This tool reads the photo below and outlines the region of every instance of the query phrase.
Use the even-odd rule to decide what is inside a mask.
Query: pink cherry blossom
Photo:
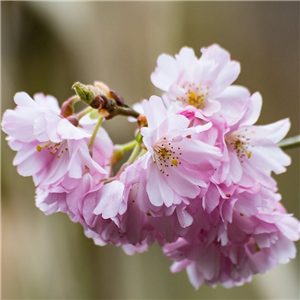
[[[112,242],[115,244],[122,245],[127,243],[135,246],[144,245],[146,240],[149,246],[156,240],[161,244],[167,242],[175,241],[178,236],[183,236],[187,230],[186,228],[192,223],[192,217],[185,210],[186,206],[184,203],[161,211],[150,212],[148,207],[145,209],[144,204],[145,200],[141,195],[141,190],[145,192],[145,188],[141,184],[140,177],[141,173],[146,171],[140,167],[140,163],[136,162],[125,169],[121,174],[119,178],[103,185],[95,196],[94,205],[92,210],[92,214],[97,220],[96,226],[89,226],[89,229],[97,233],[105,242]],[[114,236],[106,235],[103,238],[103,232],[107,232],[105,228],[110,223],[110,232]],[[116,239],[115,233],[117,229],[119,239]],[[144,196],[148,199],[147,195]]]
[[[284,212],[284,211],[278,202],[274,202],[273,210],[268,212],[260,212],[248,217],[234,210],[232,220],[224,227],[223,222],[219,219],[214,226],[210,221],[209,215],[200,209],[198,218],[201,216],[197,235],[187,235],[188,239],[184,238],[179,238],[175,243],[169,244],[164,246],[164,253],[175,262],[171,268],[171,272],[176,272],[186,269],[190,280],[197,290],[203,283],[214,286],[218,283],[228,288],[233,286],[240,285],[251,280],[252,275],[259,273],[263,273],[273,268],[279,263],[286,263],[295,257],[296,249],[293,241],[298,240],[300,235],[299,228],[299,221]]]
[[[34,100],[30,98],[28,94],[24,93],[16,93],[15,100],[17,106],[15,110],[7,110],[4,114],[2,124],[3,131],[10,135],[7,138],[10,147],[17,152],[16,156],[13,163],[18,167],[19,174],[25,176],[32,176],[37,187],[37,204],[45,213],[49,214],[58,211],[67,212],[68,210],[65,201],[66,193],[75,188],[85,173],[87,169],[96,176],[103,178],[107,177],[109,160],[113,150],[113,146],[111,141],[104,129],[100,129],[95,140],[92,159],[89,152],[88,141],[91,134],[89,127],[76,127],[67,120],[59,115],[60,110],[57,101],[54,97],[40,94],[35,95]],[[97,145],[105,145],[101,147]]]
[[[278,145],[290,128],[289,120],[285,119],[266,125],[256,125],[262,106],[262,96],[258,93],[251,94],[245,87],[232,85],[240,73],[240,63],[231,60],[229,53],[215,44],[201,50],[202,56],[198,59],[191,48],[185,47],[174,57],[164,54],[157,59],[157,66],[151,77],[153,84],[163,91],[162,98],[153,96],[130,108],[117,93],[112,91],[104,83],[96,82],[94,86],[77,83],[73,85],[77,95],[68,99],[60,109],[55,97],[36,94],[33,99],[26,93],[17,93],[14,99],[17,107],[4,113],[2,124],[10,148],[17,152],[13,162],[21,176],[32,176],[36,189],[36,206],[47,215],[59,212],[67,214],[72,221],[82,225],[85,235],[101,246],[112,244],[121,248],[129,255],[146,251],[156,240],[168,257],[174,262],[170,271],[176,272],[186,269],[189,279],[196,289],[205,284],[212,286],[220,284],[226,287],[238,286],[250,281],[254,274],[263,273],[273,268],[279,263],[286,263],[295,257],[296,249],[293,242],[300,239],[300,224],[280,203],[281,195],[277,193],[277,184],[271,175],[283,173],[291,161]],[[106,131],[100,127],[103,117],[109,120],[120,114],[137,123],[134,141],[114,146]],[[71,106],[80,99],[90,106],[75,115]],[[116,164],[126,151],[132,151],[130,157],[115,174]]]
[[[164,107],[161,99],[153,96],[149,101],[144,101],[143,106],[148,123],[148,127],[142,128],[143,142],[148,152],[141,159],[141,166],[148,172],[141,172],[140,181],[146,184],[144,187],[150,202],[148,203],[149,209],[155,212],[154,207],[170,207],[175,204],[177,205],[183,202],[188,203],[187,198],[194,198],[201,193],[201,188],[205,188],[214,171],[214,166],[218,164],[218,160],[221,156],[220,152],[217,148],[193,139],[192,134],[209,129],[211,124],[189,128],[190,121],[185,116],[173,114],[169,115]]]
[[[154,242],[156,233],[154,229],[148,222],[148,217],[144,212],[140,211],[136,197],[137,191],[137,185],[126,181],[126,170],[119,179],[107,183],[101,182],[96,183],[93,177],[89,174],[85,175],[88,184],[84,183],[75,190],[68,194],[67,201],[72,214],[72,220],[75,222],[80,222],[84,227],[87,236],[94,239],[95,243],[101,245],[109,243],[119,246],[127,245],[126,251],[133,251],[135,246],[137,249],[136,251],[146,250],[146,245],[150,245]],[[132,247],[127,246],[132,244]]]
[[[172,56],[164,54],[160,55],[157,61],[157,66],[151,77],[152,83],[166,93],[163,96],[165,102],[169,101],[170,104],[174,102],[183,106],[191,106],[200,111],[205,116],[210,117],[215,113],[220,111],[230,122],[237,116],[245,110],[246,103],[250,95],[248,90],[239,86],[229,86],[235,81],[239,74],[240,70],[239,62],[231,61],[230,54],[219,46],[215,44],[207,48],[201,48],[202,55],[199,60],[192,49],[185,47],[181,49],[178,55]]]
[[[289,165],[291,161],[288,155],[283,152],[277,144],[287,133],[290,127],[290,123],[288,119],[284,119],[268,125],[260,126],[252,124],[258,119],[262,101],[259,93],[255,93],[250,99],[249,106],[241,120],[229,128],[225,135],[225,142],[227,146],[224,152],[224,156],[228,156],[227,161],[225,160],[214,176],[214,180],[219,183],[224,182],[227,186],[233,183],[249,187],[259,183],[266,186],[273,187],[277,184],[271,176],[271,172],[279,174],[285,171],[285,167]]]
[[[71,178],[81,178],[86,168],[87,167],[103,174],[107,173],[104,169],[91,158],[87,144],[88,139],[91,135],[88,131],[74,126],[66,119],[60,116],[57,101],[52,97],[39,95],[35,96],[36,101],[30,98],[28,94],[24,93],[18,93],[15,97],[15,101],[18,107],[14,110],[7,110],[4,114],[2,124],[3,131],[9,135],[8,140],[9,144],[13,150],[18,151],[13,164],[18,166],[18,172],[24,176],[33,176],[35,184],[39,186],[48,186],[57,185],[64,179],[66,175]]]

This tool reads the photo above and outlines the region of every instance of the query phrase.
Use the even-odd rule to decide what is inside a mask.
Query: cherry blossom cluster
[[[174,262],[170,271],[175,272],[185,269],[191,282],[196,289],[203,283],[213,286],[219,283],[226,287],[240,285],[251,280],[252,274],[263,273],[281,263],[286,263],[295,257],[296,249],[293,242],[299,239],[299,221],[286,212],[280,201],[281,197],[277,192],[277,184],[271,175],[283,173],[291,161],[278,145],[290,128],[290,120],[284,119],[268,125],[255,125],[261,112],[262,100],[260,93],[250,94],[249,90],[242,86],[232,85],[240,73],[240,63],[231,60],[229,52],[216,45],[201,49],[202,56],[198,59],[193,50],[184,46],[175,57],[164,54],[159,56],[156,67],[151,76],[152,83],[163,92],[161,97],[153,96],[129,107],[119,95],[102,82],[96,82],[92,85],[85,85],[78,82],[73,85],[76,95],[65,101],[60,108],[57,100],[50,95],[37,94],[32,98],[24,92],[15,94],[16,109],[5,111],[2,122],[2,129],[8,135],[7,140],[10,147],[17,152],[13,162],[21,176],[32,176],[36,189],[36,205],[47,215],[57,212],[66,213],[72,221],[81,223],[87,237],[92,238],[97,245],[113,244],[122,247],[127,254],[146,251],[151,244],[158,242],[166,256]],[[138,125],[132,141],[122,145],[114,144],[101,124],[122,115]],[[127,151],[131,152],[128,160],[116,171],[116,165]],[[77,101],[83,101],[88,107],[77,113],[74,108]]]

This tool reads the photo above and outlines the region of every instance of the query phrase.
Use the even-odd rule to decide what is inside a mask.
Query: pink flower
[[[18,165],[18,172],[24,176],[33,176],[36,185],[41,186],[48,186],[57,185],[64,179],[66,175],[71,178],[81,178],[87,167],[103,174],[108,173],[90,157],[87,142],[91,134],[83,129],[73,126],[67,119],[60,117],[57,102],[52,96],[43,96],[39,94],[35,96],[36,102],[25,93],[16,93],[15,100],[17,107],[15,110],[9,110],[4,113],[2,125],[3,131],[9,135],[8,140],[12,149],[18,152],[14,160],[14,165]]]
[[[136,189],[129,184],[125,188],[125,184],[118,180],[105,184],[98,172],[93,174],[86,172],[73,189],[67,192],[62,190],[50,191],[37,190],[37,204],[47,215],[59,211],[67,213],[73,222],[79,222],[84,228],[87,237],[92,238],[97,245],[105,245],[109,243],[119,246],[124,246],[124,251],[129,253],[146,251],[148,245],[154,242],[155,238],[155,231],[147,221],[147,216],[139,210],[138,205],[135,199]],[[124,194],[124,188],[128,191]]]
[[[192,49],[185,47],[181,49],[178,55],[174,58],[165,54],[160,55],[157,61],[157,66],[151,77],[152,83],[157,87],[166,92],[163,96],[164,101],[179,103],[183,106],[193,107],[198,110],[205,116],[210,117],[215,113],[220,111],[227,120],[231,122],[245,110],[246,102],[250,95],[248,90],[242,87],[236,86],[230,86],[236,79],[240,71],[240,66],[238,62],[231,61],[229,53],[217,45],[213,45],[209,47],[201,49],[202,55],[200,59],[196,57]]]
[[[37,190],[37,205],[48,214],[58,211],[67,212],[68,210],[65,201],[66,193],[74,189],[81,180],[87,169],[92,173],[103,178],[107,177],[109,169],[108,165],[113,149],[112,143],[104,129],[100,129],[94,143],[93,158],[89,154],[88,142],[91,135],[89,127],[76,127],[67,120],[59,115],[60,112],[57,101],[54,97],[40,94],[35,95],[35,100],[31,99],[27,93],[16,93],[15,100],[17,106],[15,110],[7,110],[4,114],[2,124],[3,131],[10,135],[7,138],[10,147],[17,152],[14,163],[18,168],[19,174],[25,176],[33,176],[35,184],[39,187]]]
[[[214,171],[214,166],[217,165],[221,154],[217,148],[193,139],[193,134],[197,132],[204,131],[210,128],[211,124],[189,128],[190,121],[182,115],[168,114],[160,98],[152,96],[149,101],[144,101],[143,106],[148,123],[148,127],[142,128],[143,142],[148,151],[140,160],[141,167],[146,171],[140,173],[140,189],[144,188],[150,202],[146,204],[153,213],[157,211],[156,207],[178,205],[183,202],[188,203],[188,198],[194,198],[200,194],[202,188],[206,187]]]
[[[155,239],[153,236],[154,229],[147,223],[147,218],[146,214],[140,211],[138,206],[136,197],[137,187],[136,183],[138,174],[135,171],[134,165],[128,167],[121,174],[119,179],[115,179],[109,182],[102,181],[100,177],[96,178],[94,174],[86,173],[78,186],[66,195],[66,202],[69,210],[68,213],[72,221],[81,223],[85,230],[86,235],[94,240],[96,244],[103,245],[110,243],[118,246],[129,245],[133,247],[125,247],[129,252],[133,251],[134,245],[141,251],[139,247],[143,244],[145,250],[145,243],[152,243]]]
[[[287,133],[290,127],[290,123],[288,119],[284,119],[268,125],[261,126],[253,125],[257,120],[260,112],[262,101],[261,97],[259,93],[254,93],[250,99],[249,105],[244,115],[235,125],[229,127],[229,129],[225,134],[225,138],[226,148],[224,152],[225,158],[228,154],[228,159],[224,161],[214,176],[213,180],[219,183],[224,182],[227,186],[233,183],[250,187],[258,183],[273,188],[276,184],[274,180],[271,176],[271,172],[279,174],[285,171],[285,167],[289,165],[291,161],[288,155],[283,152],[277,144]]]
[[[209,215],[200,209],[198,213],[199,221],[198,228],[199,230],[197,235],[187,235],[186,238],[180,238],[174,243],[164,246],[164,252],[171,259],[175,261],[171,268],[171,272],[177,272],[186,268],[190,281],[197,290],[203,283],[214,286],[218,283],[226,287],[231,287],[236,285],[240,285],[251,280],[252,275],[259,273],[263,273],[273,268],[279,263],[286,263],[295,257],[296,249],[293,242],[299,239],[299,223],[296,219],[285,213],[283,209],[278,202],[270,212],[258,213],[249,217],[234,211],[232,221],[225,227],[220,218],[215,225],[211,224]]]
[[[119,245],[124,242],[134,245],[142,245],[146,239],[148,245],[152,244],[157,239],[161,245],[166,242],[172,242],[176,240],[178,236],[183,236],[187,231],[187,227],[191,224],[193,219],[186,210],[187,205],[183,203],[162,208],[153,206],[151,211],[148,204],[149,199],[147,192],[141,178],[145,178],[147,171],[141,167],[142,159],[140,160],[127,167],[120,175],[119,178],[107,183],[99,190],[95,196],[97,205],[92,209],[93,215],[97,215],[98,225],[89,228],[101,236],[103,231],[103,219],[112,221],[116,225],[115,230],[118,226]],[[106,237],[102,240],[109,241],[113,241],[112,237]]]
[[[137,247],[137,251],[141,251],[140,246],[143,245],[142,249],[146,250],[145,245],[149,245],[154,242],[156,233],[154,229],[148,222],[148,217],[145,212],[140,211],[136,196],[137,192],[137,185],[130,181],[126,173],[131,171],[125,170],[121,176],[120,180],[115,180],[108,183],[98,183],[94,188],[87,188],[85,184],[78,188],[68,195],[69,201],[75,204],[74,209],[72,209],[74,216],[72,220],[76,222],[78,221],[84,226],[86,233],[89,237],[93,238],[96,244],[102,244],[111,243],[118,246],[127,245],[126,251],[133,251],[133,246]],[[94,179],[89,175],[88,180],[91,187]],[[132,247],[127,246],[132,244]]]
[[[93,147],[93,155],[90,159],[90,154],[86,153],[87,162],[85,165],[84,157],[81,156],[82,152],[78,152],[69,163],[74,165],[77,169],[78,175],[72,177],[72,173],[67,173],[62,179],[62,181],[52,185],[47,185],[47,181],[42,181],[40,185],[41,188],[37,188],[36,205],[46,214],[51,214],[59,211],[71,214],[70,205],[70,201],[69,206],[65,203],[70,199],[67,194],[73,191],[72,196],[75,192],[84,182],[84,178],[87,173],[93,176],[93,180],[98,183],[105,178],[107,178],[110,171],[109,161],[113,151],[113,145],[109,137],[104,129],[100,128],[95,139]],[[87,145],[87,141],[84,141],[81,145],[84,150]],[[95,163],[102,168],[100,173],[98,167],[94,167]],[[77,197],[76,196],[73,200],[76,206]],[[89,161],[93,162],[90,165]],[[40,171],[39,176],[42,175]],[[77,193],[83,192],[81,190]],[[103,171],[105,169],[107,173]],[[69,145],[70,141],[68,141]]]

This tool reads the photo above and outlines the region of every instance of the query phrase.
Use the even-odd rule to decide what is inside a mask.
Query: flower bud
[[[137,118],[138,127],[141,128],[147,126],[148,123],[147,122],[146,116],[142,114]]]
[[[104,95],[97,95],[94,99],[90,104],[91,107],[95,109],[101,109],[105,108],[106,104],[107,106],[108,101],[107,97],[103,94]]]
[[[63,117],[67,117],[71,116],[74,112],[74,107],[73,103],[71,103],[67,101],[63,103],[61,107],[61,111],[60,113]]]
[[[66,118],[72,115],[73,115],[74,111],[74,102],[75,104],[78,100],[77,96],[73,96],[64,102],[63,103],[61,107],[61,110],[60,115]]]
[[[79,125],[79,120],[74,116],[71,116],[67,117],[67,119],[70,123],[76,127]]]
[[[124,151],[123,152],[123,147],[119,145],[115,145],[114,147],[113,154],[110,160],[111,167],[112,166],[113,166],[120,161],[123,157]]]
[[[77,82],[73,84],[72,89],[74,89],[76,93],[83,102],[89,105],[91,104],[91,103],[94,99],[94,94],[90,88],[90,87],[79,82]]]
[[[111,90],[110,93],[111,99],[112,97],[115,101],[116,100],[117,105],[120,106],[124,106],[125,103],[124,102],[123,98],[116,93],[116,92]]]
[[[110,94],[110,90],[108,86],[104,83],[99,81],[95,81],[94,84],[94,86],[104,93],[108,96]]]

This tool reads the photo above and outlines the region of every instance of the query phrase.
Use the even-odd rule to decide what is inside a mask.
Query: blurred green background
[[[72,94],[71,85],[76,81],[91,83],[95,80],[101,80],[120,93],[129,104],[159,93],[150,83],[150,74],[154,70],[158,55],[164,52],[174,55],[185,45],[193,47],[198,55],[201,47],[216,43],[230,51],[232,58],[241,62],[242,71],[237,83],[248,87],[251,92],[260,91],[264,100],[263,111],[258,124],[265,124],[290,116],[292,126],[289,137],[299,133],[299,2],[64,2],[1,2],[1,35],[2,67],[1,85],[2,109],[14,108],[13,95],[19,91],[25,91],[32,95],[39,91],[56,96],[60,103]],[[34,206],[34,187],[31,179],[20,177],[12,166],[14,154],[8,147],[2,136],[2,299],[299,299],[299,258],[264,275],[254,276],[253,282],[233,289],[202,287],[195,292],[184,272],[173,275],[169,272],[170,261],[162,255],[161,250],[155,245],[146,253],[127,257],[120,248],[110,246],[99,247],[84,236],[81,226],[70,221],[66,215],[58,214],[47,217]],[[284,205],[299,218],[299,148],[287,151],[294,161],[286,173],[277,177]],[[133,128],[123,117],[104,124],[116,144],[132,140]]]

